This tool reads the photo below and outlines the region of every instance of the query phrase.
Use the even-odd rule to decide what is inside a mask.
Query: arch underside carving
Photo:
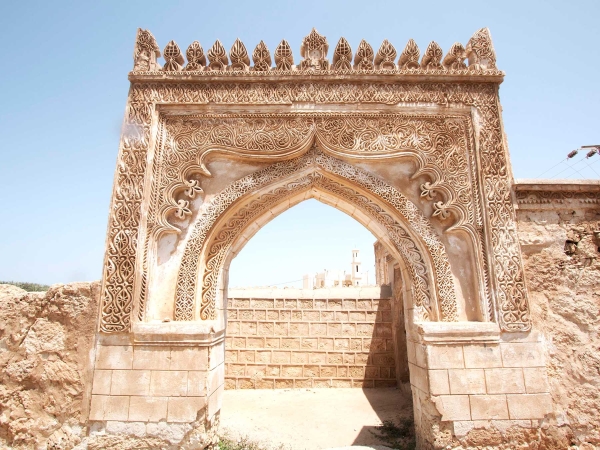
[[[473,107],[477,133],[471,129],[471,119],[464,120],[467,139],[454,143],[468,152],[456,155],[451,152],[420,154],[415,158],[432,181],[421,186],[423,196],[428,199],[436,197],[433,206],[439,217],[451,215],[455,226],[462,227],[474,235],[479,243],[487,295],[490,321],[496,319],[505,331],[527,331],[530,327],[529,311],[511,196],[511,180],[503,138],[496,84],[481,82],[382,83],[378,82],[333,81],[328,83],[287,81],[277,82],[242,83],[233,81],[212,83],[186,83],[134,82],[131,87],[121,141],[110,216],[102,288],[101,332],[128,331],[133,317],[143,321],[148,285],[149,249],[161,230],[177,231],[169,221],[169,216],[179,209],[186,214],[184,192],[196,193],[193,177],[185,178],[194,171],[193,165],[199,166],[198,174],[203,174],[197,159],[199,145],[185,149],[173,146],[160,112],[157,129],[153,120],[158,105],[282,105],[306,102],[314,104],[410,105],[414,108],[426,105]],[[352,139],[359,134],[363,137],[370,133],[338,133],[333,130],[332,135],[344,137],[341,145],[344,153],[356,151],[350,158],[377,158],[387,152],[392,157],[398,156],[399,149],[392,145],[379,154],[360,149]],[[449,141],[441,134],[432,149]],[[426,123],[432,124],[449,115],[441,113]],[[370,127],[371,135],[381,138],[381,131]],[[193,169],[188,173],[174,170],[174,166]],[[335,142],[329,149],[338,151],[341,143]],[[457,171],[446,171],[445,167],[458,167]],[[388,124],[404,114],[395,114]],[[459,120],[447,122],[461,127]],[[416,155],[420,145],[413,145]],[[427,121],[424,116],[416,121]]]
[[[419,313],[417,320],[439,320],[452,321],[457,319],[457,302],[448,259],[444,248],[426,219],[413,203],[392,187],[362,170],[340,160],[323,154],[316,148],[301,158],[275,164],[235,182],[213,199],[200,216],[192,232],[183,256],[177,282],[175,309],[175,320],[193,320],[196,289],[202,248],[206,248],[205,267],[202,277],[202,291],[200,313],[201,319],[214,319],[218,280],[229,248],[234,240],[248,223],[285,199],[298,193],[316,187],[351,204],[384,227],[408,268],[415,293],[415,305]],[[229,218],[219,221],[228,209],[235,211]],[[257,190],[262,191],[259,196],[253,195]],[[371,197],[381,200],[375,202]],[[397,218],[402,218],[402,224]]]

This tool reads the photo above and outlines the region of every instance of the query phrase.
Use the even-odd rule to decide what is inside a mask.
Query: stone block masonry
[[[232,290],[229,300],[225,363],[225,389],[273,389],[284,388],[357,387],[361,388],[388,387],[396,385],[395,355],[392,334],[392,321],[391,298],[381,297],[381,288],[366,288],[358,289],[349,287],[344,289],[321,290]]]
[[[207,347],[153,346],[99,345],[97,349],[91,401],[90,420],[95,421],[117,420],[124,421],[145,421],[190,422],[195,420],[197,412],[205,404],[209,389],[207,378],[211,373],[206,371],[209,351]]]
[[[144,445],[154,448],[166,448],[170,445],[179,445],[187,439],[195,442],[199,439],[204,445],[214,440],[223,388],[224,366],[224,335],[199,324],[158,323],[154,324],[136,324],[132,336],[116,335],[100,338],[96,346],[89,416],[90,435],[101,448],[111,448],[113,444],[107,436],[116,434],[142,436]]]
[[[408,358],[415,413],[415,424],[420,435],[426,435],[433,417],[439,414],[442,422],[453,425],[454,435],[461,438],[476,428],[481,428],[491,420],[496,428],[509,428],[517,424],[528,429],[533,427],[548,414],[552,412],[552,403],[545,366],[543,343],[538,333],[531,333],[524,342],[508,338],[501,334],[496,324],[482,323],[445,324],[443,334],[441,324],[430,323],[416,325],[416,331],[408,335]],[[433,405],[433,410],[427,407]]]

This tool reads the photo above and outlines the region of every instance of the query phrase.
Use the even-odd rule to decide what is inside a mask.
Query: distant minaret
[[[352,285],[357,286],[362,284],[362,273],[360,269],[361,263],[359,257],[359,249],[352,249],[351,275]]]

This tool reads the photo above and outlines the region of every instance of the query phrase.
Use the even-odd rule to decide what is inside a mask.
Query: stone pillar
[[[539,420],[552,411],[552,404],[546,373],[543,349],[539,334],[533,332],[527,335],[501,334],[497,324],[472,322],[440,323],[429,322],[413,325],[407,345],[414,405],[416,434],[421,446],[449,444],[454,437],[461,438],[475,428],[495,428],[500,430],[513,426],[537,429]]]
[[[138,438],[155,438],[173,445],[192,445],[196,448],[211,447],[216,441],[216,431],[224,386],[224,331],[215,334],[207,323],[172,322],[168,323],[138,323],[133,325],[133,333],[124,335],[100,335],[97,341],[90,413],[90,435],[113,435],[128,439],[134,436]]]

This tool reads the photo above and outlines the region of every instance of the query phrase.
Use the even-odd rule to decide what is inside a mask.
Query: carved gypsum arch
[[[435,235],[427,220],[413,204],[394,188],[364,171],[337,159],[313,151],[302,157],[295,160],[278,163],[256,172],[235,182],[212,200],[200,214],[193,228],[183,256],[177,282],[175,316],[175,320],[192,320],[194,300],[199,263],[198,257],[205,243],[207,235],[223,212],[233,203],[249,192],[253,192],[282,178],[298,172],[308,165],[315,164],[326,172],[334,175],[360,188],[371,195],[384,201],[396,211],[423,240],[427,253],[432,254],[435,278],[438,289],[444,320],[456,320],[456,298],[449,265],[444,247]],[[210,305],[203,309],[210,312]],[[203,292],[207,290],[203,285]]]
[[[153,200],[149,212],[149,224],[144,253],[142,280],[142,288],[148,277],[146,270],[149,240],[163,231],[177,230],[168,221],[168,211],[180,218],[193,214],[188,207],[189,200],[195,193],[197,180],[188,178],[201,164],[185,165],[189,161],[203,161],[207,155],[217,152],[240,159],[265,161],[283,159],[301,154],[310,143],[312,132],[323,149],[342,158],[369,159],[411,157],[416,159],[418,169],[414,176],[426,174],[434,181],[422,184],[422,194],[431,200],[440,192],[445,200],[433,203],[434,216],[443,211],[442,219],[454,212],[457,219],[454,228],[465,228],[476,250],[481,247],[480,235],[476,232],[482,218],[472,199],[477,186],[468,184],[469,178],[473,184],[476,177],[467,172],[474,158],[467,128],[470,123],[463,114],[457,116],[385,114],[363,114],[314,114],[302,115],[278,114],[231,115],[167,116],[159,125],[162,132],[159,148],[166,148],[156,157],[155,178],[151,198],[163,200],[157,211],[154,207],[158,204]],[[209,148],[211,143],[226,144],[230,147]],[[145,297],[140,294],[140,306],[145,305]],[[179,199],[172,193],[183,192]],[[303,145],[287,149],[298,142]],[[472,223],[477,216],[477,227]]]
[[[219,221],[211,232],[207,242],[206,262],[202,278],[202,302],[199,315],[204,319],[216,319],[217,288],[232,245],[249,223],[269,212],[269,209],[300,193],[317,189],[330,194],[365,212],[372,221],[384,226],[389,238],[393,243],[409,272],[415,294],[415,320],[421,321],[434,319],[439,316],[434,299],[430,298],[432,282],[427,264],[415,242],[406,230],[399,224],[380,206],[364,195],[332,178],[318,171],[308,173],[278,186],[248,201],[230,217]]]
[[[485,250],[490,273],[490,290],[494,296],[494,315],[504,331],[528,331],[531,325],[519,245],[516,232],[514,208],[509,194],[511,184],[500,116],[497,80],[489,83],[479,82],[457,83],[448,82],[406,83],[401,80],[395,83],[385,83],[350,80],[331,82],[321,86],[316,83],[308,90],[306,83],[291,81],[273,83],[265,82],[250,83],[235,81],[236,76],[233,72],[230,80],[214,83],[196,83],[176,82],[165,84],[152,81],[135,81],[131,87],[123,126],[109,218],[103,275],[100,326],[102,332],[129,331],[134,303],[139,301],[139,287],[134,291],[134,282],[139,286],[141,282],[129,268],[141,264],[136,251],[138,239],[146,240],[148,232],[140,224],[142,198],[150,193],[144,193],[144,179],[153,177],[154,167],[146,171],[148,152],[154,150],[150,147],[152,119],[158,104],[207,104],[288,105],[294,102],[313,102],[317,104],[354,104],[360,101],[363,105],[434,104],[445,106],[453,104],[475,107],[478,115],[480,131],[477,136],[477,169],[480,194],[486,200],[483,204]]]

